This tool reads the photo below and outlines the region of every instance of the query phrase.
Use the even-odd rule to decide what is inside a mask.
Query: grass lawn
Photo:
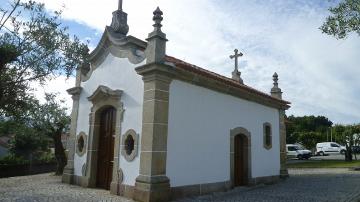
[[[343,168],[360,167],[360,160],[349,162],[345,162],[344,160],[315,160],[311,161],[303,162],[287,164],[287,167],[290,168]]]

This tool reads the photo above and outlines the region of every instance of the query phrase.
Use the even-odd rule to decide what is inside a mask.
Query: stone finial
[[[232,79],[237,81],[242,84],[243,84],[243,80],[241,78],[241,73],[238,69],[238,58],[244,55],[241,52],[239,53],[238,49],[235,49],[234,52],[235,54],[234,55],[230,55],[230,59],[234,59],[235,57],[235,68],[233,72],[232,73]]]
[[[162,18],[163,13],[158,6],[155,11],[153,13],[153,20],[156,24],[153,24],[154,30],[150,33],[149,34],[147,39],[146,39],[148,42],[148,46],[146,50],[147,62],[147,63],[160,62],[164,62],[165,58],[166,50],[166,44],[167,40],[166,38],[166,34],[162,32],[161,28],[162,26],[161,21],[162,23],[163,17]]]
[[[274,84],[273,82],[274,86],[274,87],[278,88],[278,74],[276,72],[273,74],[273,78]]]
[[[280,88],[278,86],[278,74],[275,72],[273,75],[273,87],[271,89],[271,96],[275,97],[279,99],[282,99],[282,92]]]
[[[163,13],[158,6],[157,9],[153,12],[154,16],[153,17],[153,21],[156,23],[152,26],[154,26],[154,31],[161,31],[162,24],[161,23],[163,19],[162,14],[163,16]]]
[[[122,9],[122,0],[119,0],[118,9],[112,13],[113,15],[112,22],[110,26],[113,30],[114,32],[119,33],[125,36],[126,36],[129,30],[129,27],[127,23],[127,13],[123,12]]]
[[[159,7],[157,7],[155,11],[153,13],[153,20],[155,23],[154,25],[153,23],[154,31],[149,34],[149,38],[153,37],[154,36],[162,37],[162,38],[166,39],[166,35],[163,33],[161,29],[162,25],[161,23],[163,19],[162,14],[163,16],[163,12],[161,11]]]

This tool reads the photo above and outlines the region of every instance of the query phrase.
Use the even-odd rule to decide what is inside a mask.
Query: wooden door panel
[[[102,188],[109,189],[112,177],[113,160],[114,156],[113,157],[114,151],[114,144],[115,122],[115,113],[116,113],[114,108],[110,108],[105,110],[101,113],[100,122],[100,132],[99,139],[98,154],[97,177],[97,186]]]
[[[246,185],[248,178],[248,162],[247,139],[245,136],[241,135],[236,135],[234,141],[234,185],[237,186]]]

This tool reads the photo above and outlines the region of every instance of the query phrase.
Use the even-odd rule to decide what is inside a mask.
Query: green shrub
[[[23,165],[31,163],[29,161],[24,159],[23,157],[13,155],[9,155],[7,156],[6,156],[0,159],[0,166],[13,165]]]
[[[55,157],[53,153],[47,153],[43,152],[41,153],[40,153],[35,156],[31,160],[27,160],[22,157],[23,156],[18,156],[11,154],[0,159],[0,167],[2,167],[12,165],[20,165],[33,164],[52,163],[56,163],[56,161]]]
[[[56,163],[55,155],[52,153],[49,152],[45,153],[45,152],[43,153],[33,161],[35,161],[35,163]]]

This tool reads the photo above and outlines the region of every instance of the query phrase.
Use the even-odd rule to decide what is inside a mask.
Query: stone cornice
[[[75,87],[71,88],[67,90],[68,94],[72,95],[73,96],[80,95],[81,91],[82,91],[82,87]]]
[[[138,74],[143,76],[143,80],[150,80],[155,79],[155,76],[158,79],[162,79],[158,77],[161,75],[167,76],[165,77],[167,78],[172,78],[174,77],[176,73],[175,71],[175,67],[167,64],[161,63],[150,63],[138,67],[136,68],[135,69]]]
[[[123,91],[121,90],[113,90],[108,87],[100,85],[91,96],[87,97],[89,98],[87,99],[93,103],[97,102],[99,100],[109,98],[116,99],[120,99]]]
[[[269,95],[265,96],[251,92],[245,88],[239,88],[220,81],[221,80],[216,80],[206,76],[201,75],[197,73],[185,70],[176,66],[176,65],[169,63],[149,63],[136,68],[137,73],[143,76],[143,80],[145,81],[157,79],[176,79],[199,86],[203,87],[223,93],[261,104],[267,106],[278,109],[283,109],[285,110],[289,108],[289,102],[272,97]]]
[[[178,79],[182,81],[203,87],[223,93],[231,95],[236,97],[263,105],[278,109],[282,109],[286,110],[290,107],[287,102],[274,98],[270,96],[262,96],[258,94],[253,93],[245,89],[238,88],[220,81],[204,76],[191,72],[189,72],[179,68],[176,68],[176,75],[175,79]]]
[[[277,98],[265,93],[250,87],[243,84],[238,83],[231,79],[215,73],[197,66],[193,65],[172,57],[168,56],[166,58],[167,64],[174,67],[176,74],[176,79],[177,79],[200,86],[223,93],[227,94],[264,105],[279,109],[286,109],[290,108],[290,102]]]

